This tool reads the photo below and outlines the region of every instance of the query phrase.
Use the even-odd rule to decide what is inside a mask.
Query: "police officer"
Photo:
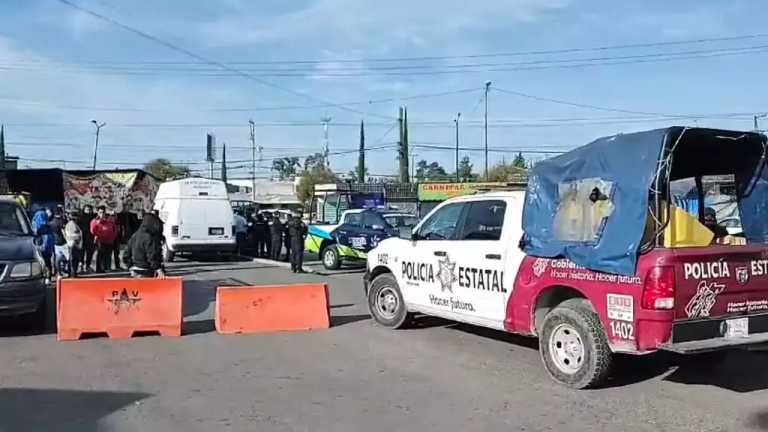
[[[280,259],[282,248],[282,242],[283,226],[279,218],[280,217],[273,217],[272,222],[269,227],[270,237],[270,258],[275,261],[277,261]]]
[[[307,226],[304,224],[299,215],[294,215],[291,220],[287,224],[287,230],[290,240],[290,254],[291,270],[295,273],[304,273],[303,266],[304,240],[307,234]]]
[[[255,242],[256,257],[263,258],[269,257],[267,248],[268,226],[262,214],[257,214],[253,226],[253,234]]]
[[[291,233],[289,230],[289,225],[292,219],[290,215],[288,219],[284,225],[283,234],[283,243],[286,250],[286,255],[284,261],[289,263],[291,260],[291,252],[292,246]]]

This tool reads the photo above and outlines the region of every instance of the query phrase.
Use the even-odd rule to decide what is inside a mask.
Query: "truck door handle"
[[[486,259],[501,260],[501,255],[499,254],[486,254],[485,257]]]
[[[434,251],[434,255],[436,256],[443,257],[444,257],[448,254],[444,251]]]

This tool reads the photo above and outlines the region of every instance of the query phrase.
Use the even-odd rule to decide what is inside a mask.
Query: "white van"
[[[164,257],[167,262],[172,261],[177,253],[214,252],[234,252],[236,248],[236,241],[234,233],[234,217],[228,196],[225,183],[221,181],[201,178],[189,178],[160,184],[154,203],[154,207],[163,223],[163,234],[165,238]]]

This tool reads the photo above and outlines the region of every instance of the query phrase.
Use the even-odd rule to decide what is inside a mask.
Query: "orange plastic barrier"
[[[85,333],[107,333],[110,338],[121,339],[129,338],[136,332],[144,332],[155,331],[164,336],[180,336],[182,321],[182,278],[148,279],[117,278],[111,279],[83,279],[61,279],[57,285],[57,316],[58,340],[77,340]]]
[[[328,289],[326,284],[298,284],[296,285],[284,285],[241,287],[218,287],[217,291],[215,311],[215,327],[218,332],[224,334],[320,329],[330,327]]]

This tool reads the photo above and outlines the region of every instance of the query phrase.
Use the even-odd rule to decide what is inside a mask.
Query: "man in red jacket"
[[[110,260],[112,253],[114,243],[117,236],[117,228],[114,221],[107,216],[105,206],[99,206],[97,210],[97,216],[91,222],[90,227],[90,231],[93,236],[96,250],[96,270],[99,274],[110,270]]]

